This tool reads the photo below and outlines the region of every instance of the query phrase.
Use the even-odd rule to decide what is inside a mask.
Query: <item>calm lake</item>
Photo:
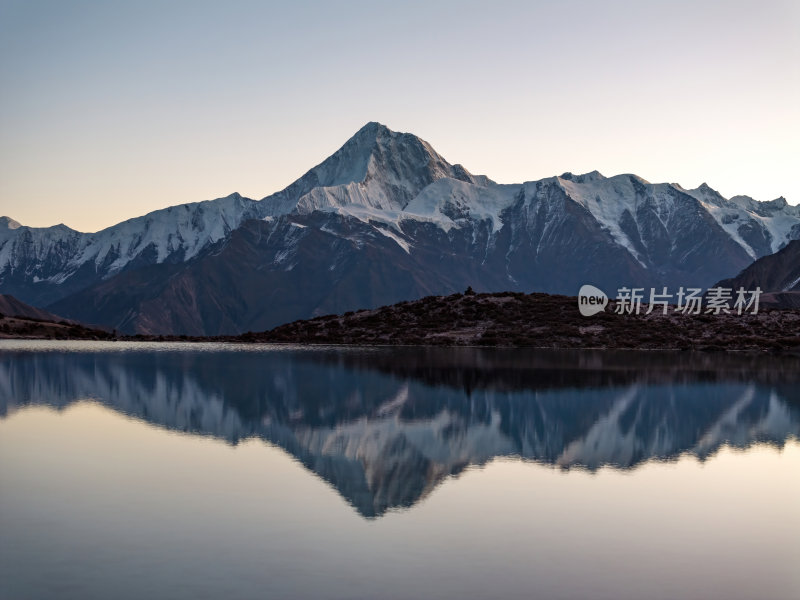
[[[409,599],[520,598],[798,600],[800,594],[800,358],[622,352],[391,348],[304,348],[244,345],[2,341],[0,345],[0,599]]]

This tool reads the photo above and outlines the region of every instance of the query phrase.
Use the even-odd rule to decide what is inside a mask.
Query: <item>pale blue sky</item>
[[[501,182],[519,182],[563,173],[599,170],[607,176],[631,171],[651,181],[673,181],[692,188],[704,181],[727,196],[744,193],[763,200],[783,195],[795,205],[800,199],[800,4],[795,0],[732,1],[544,2],[185,2],[0,0],[0,212],[32,226],[63,223],[88,232],[169,205],[223,196],[235,191],[257,199],[282,188],[335,150],[363,124],[374,119],[396,130],[412,132],[429,141],[444,157]]]

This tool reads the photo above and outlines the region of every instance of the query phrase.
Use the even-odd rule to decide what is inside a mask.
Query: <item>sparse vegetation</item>
[[[100,329],[88,327],[74,322],[63,321],[56,322],[38,318],[18,315],[13,317],[5,316],[0,316],[0,338],[54,339],[58,340],[74,339],[103,340],[116,339],[116,332],[110,332]]]
[[[616,315],[613,302],[605,312],[588,318],[580,315],[574,298],[544,294],[504,293],[478,294],[469,289],[465,293],[448,296],[433,296],[380,308],[293,322],[262,333],[250,333],[237,339],[243,341],[318,344],[395,345],[460,345],[557,348],[613,348],[707,350],[711,351],[740,350],[787,352],[800,352],[800,310],[763,310],[759,315],[689,315],[655,312],[650,315]]]

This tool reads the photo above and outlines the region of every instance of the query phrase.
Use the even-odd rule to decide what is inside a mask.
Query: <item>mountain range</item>
[[[743,270],[755,260],[780,250],[791,240],[800,239],[800,206],[789,205],[784,198],[761,203],[743,195],[726,199],[706,185],[690,190],[675,184],[652,184],[635,175],[567,174],[519,184],[499,184],[446,161],[426,141],[373,122],[366,125],[331,156],[283,190],[257,201],[235,194],[220,199],[169,207],[95,233],[81,233],[62,225],[46,228],[26,227],[7,217],[0,218],[0,291],[69,318],[132,333],[215,335],[267,329],[297,319],[384,305],[428,295],[453,293],[471,286],[478,291],[539,291],[574,295],[585,282],[612,291],[624,286],[708,287]]]

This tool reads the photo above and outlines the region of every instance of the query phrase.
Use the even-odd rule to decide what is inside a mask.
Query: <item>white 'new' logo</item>
[[[607,295],[597,287],[588,284],[581,286],[578,297],[578,301],[580,313],[584,316],[589,317],[605,310],[609,300]]]

